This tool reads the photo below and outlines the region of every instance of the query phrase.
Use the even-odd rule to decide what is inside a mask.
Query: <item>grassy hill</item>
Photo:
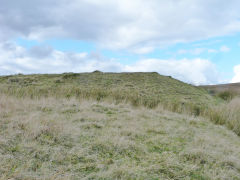
[[[102,73],[97,71],[93,73],[79,73],[81,74],[72,73],[47,75],[20,75],[0,77],[0,91],[5,94],[13,95],[19,97],[29,97],[33,98],[46,97],[55,97],[60,98],[65,97],[69,98],[74,97],[81,99],[93,99],[99,101],[105,99],[113,101],[117,103],[122,102],[129,102],[135,106],[142,105],[146,107],[153,108],[160,104],[174,111],[180,112],[186,110],[195,113],[199,113],[200,109],[205,107],[209,104],[215,103],[216,99],[209,95],[206,90],[187,84],[167,76],[162,76],[157,73]]]
[[[181,82],[170,77],[162,76],[156,73],[107,73],[96,72],[76,74],[72,73],[46,75],[25,75],[1,76],[0,78],[0,180],[13,179],[33,180],[38,179],[103,179],[180,179],[199,180],[222,179],[240,179],[240,143],[239,139],[240,131],[240,99],[235,99],[228,103],[210,95],[207,90]]]

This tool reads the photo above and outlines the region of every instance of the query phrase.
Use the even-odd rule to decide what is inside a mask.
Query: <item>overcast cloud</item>
[[[234,33],[240,30],[239,12],[240,4],[240,0],[213,0],[209,1],[203,0],[144,0],[85,0],[23,0],[1,0],[0,13],[0,36],[1,40],[22,36],[38,39],[47,38],[64,38],[64,37],[82,40],[87,40],[95,42],[102,46],[113,49],[132,48],[137,52],[136,48],[142,49],[143,46],[151,47],[155,47],[178,42],[185,42]]]

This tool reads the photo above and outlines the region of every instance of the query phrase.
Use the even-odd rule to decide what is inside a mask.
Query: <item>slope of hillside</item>
[[[92,99],[100,101],[100,100],[105,99],[111,100],[117,103],[122,102],[129,102],[134,105],[143,105],[152,108],[160,104],[174,111],[181,111],[188,109],[195,113],[199,113],[199,109],[209,104],[213,103],[217,100],[210,96],[206,90],[182,82],[166,76],[162,76],[157,73],[102,73],[97,71],[93,73],[83,73],[77,74],[73,73],[69,73],[54,75],[20,75],[0,77],[0,91],[5,94],[12,95],[19,97],[26,97],[37,98],[42,96],[45,97],[68,97],[66,98],[75,97],[82,99]]]
[[[35,99],[10,97],[0,93],[0,179],[24,179],[28,180],[37,179],[110,179],[191,179],[198,180],[231,179],[240,179],[240,144],[239,137],[232,132],[221,126],[215,125],[209,121],[199,118],[167,112],[160,108],[151,109],[142,107],[137,108],[126,104],[115,105],[107,102],[81,101],[75,98],[66,99],[46,98]]]

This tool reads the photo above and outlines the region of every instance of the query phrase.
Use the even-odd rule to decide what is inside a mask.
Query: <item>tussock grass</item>
[[[49,97],[36,99],[11,97],[0,93],[0,179],[125,179],[240,179],[240,144],[239,137],[225,128],[214,124],[201,118],[168,112],[159,106],[153,109],[141,107],[137,108],[128,104],[117,104],[106,101],[97,102],[92,100],[80,100],[76,98],[64,98],[58,99]]]
[[[212,121],[217,124],[224,125],[225,125],[230,129],[234,131],[237,135],[240,135],[240,98],[238,97],[237,97],[228,102],[223,103],[225,104],[219,104],[221,105],[211,107],[208,111],[207,115],[210,119]]]
[[[237,96],[237,94],[231,91],[225,91],[217,93],[217,96],[226,101],[230,101],[231,100],[235,97]]]

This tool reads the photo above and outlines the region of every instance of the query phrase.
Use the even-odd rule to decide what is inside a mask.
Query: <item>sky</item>
[[[22,73],[27,74],[77,72],[91,72],[97,70],[105,72],[157,72],[162,75],[171,76],[182,81],[196,85],[231,83],[240,82],[240,0],[130,0],[30,0],[0,0],[0,75],[6,75]]]

